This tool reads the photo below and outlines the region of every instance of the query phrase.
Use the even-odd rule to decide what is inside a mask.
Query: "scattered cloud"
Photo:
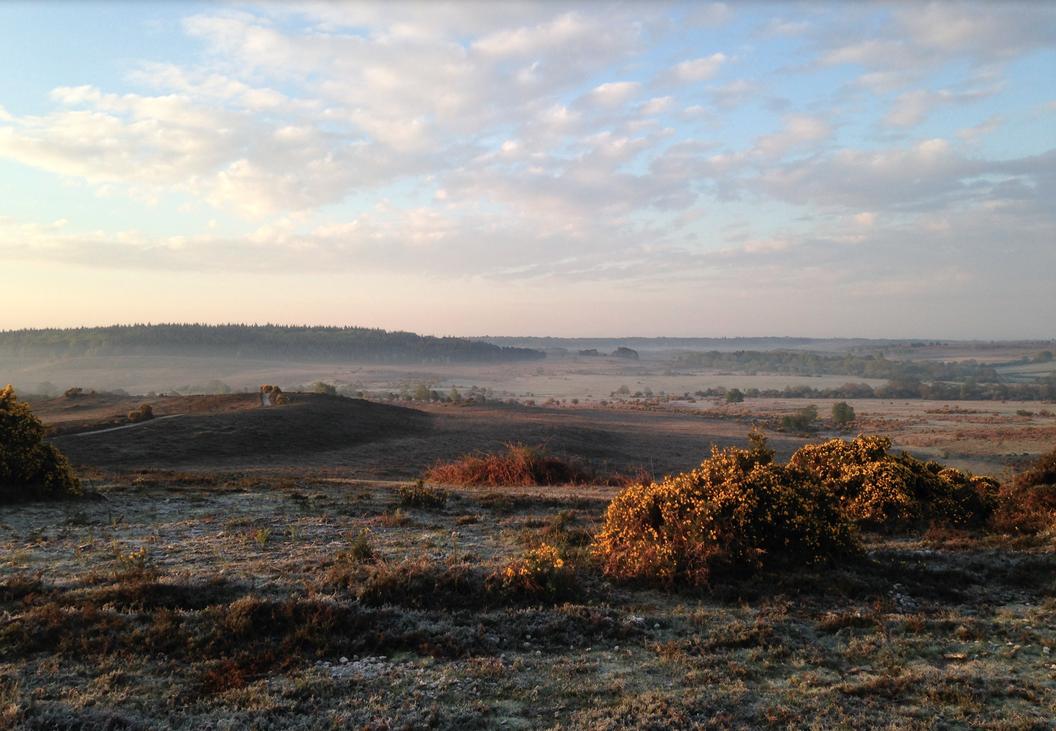
[[[1013,245],[1036,259],[1050,257],[1056,229],[1053,137],[1040,129],[1055,102],[1026,82],[1056,48],[1056,10],[1044,4],[948,3],[841,6],[840,14],[810,7],[733,6],[721,3],[653,6],[588,3],[319,3],[209,7],[182,20],[183,54],[129,62],[119,83],[85,71],[27,101],[6,97],[0,109],[0,160],[54,175],[63,191],[82,190],[109,210],[146,205],[159,212],[155,227],[103,226],[72,208],[35,221],[0,207],[0,252],[10,258],[158,269],[408,272],[440,278],[477,277],[499,281],[684,282],[781,282],[790,270],[834,292],[868,279],[864,293],[913,292],[919,281],[914,246],[952,289],[978,287],[988,272],[1036,280],[1036,271],[995,259],[994,248]],[[995,147],[999,131],[1032,130]]]
[[[685,60],[675,65],[672,69],[673,76],[680,81],[690,83],[704,81],[713,78],[729,59],[725,54],[718,52],[709,56]]]

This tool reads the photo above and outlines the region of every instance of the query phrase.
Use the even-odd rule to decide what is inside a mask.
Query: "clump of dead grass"
[[[596,476],[582,466],[572,461],[546,453],[542,448],[516,444],[507,444],[505,452],[464,456],[452,462],[436,464],[426,472],[425,479],[436,483],[465,486],[479,485],[496,486],[578,485],[596,482]]]

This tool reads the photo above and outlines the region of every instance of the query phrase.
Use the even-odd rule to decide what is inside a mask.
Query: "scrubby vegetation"
[[[1034,465],[1001,487],[992,521],[995,529],[1016,533],[1056,533],[1056,447],[1049,453],[1042,455]]]
[[[857,547],[849,522],[842,517],[835,496],[798,470],[778,465],[762,439],[750,449],[716,449],[697,469],[656,482],[631,486],[618,495],[607,509],[604,526],[597,538],[595,551],[606,574],[618,579],[657,579],[668,584],[709,584],[717,571],[754,569],[775,561],[814,562],[846,555]]]
[[[165,473],[146,481],[107,480],[107,502],[12,507],[0,522],[0,716],[0,727],[27,728],[571,728],[612,729],[797,727],[807,718],[818,728],[922,727],[936,724],[959,728],[1049,728],[1056,697],[1052,679],[1056,634],[1056,553],[1042,545],[992,535],[943,543],[926,537],[861,534],[861,555],[845,561],[804,562],[807,554],[777,548],[761,557],[763,570],[712,573],[711,591],[690,596],[607,581],[578,548],[604,510],[604,489],[496,490],[494,501],[479,491],[450,488],[448,505],[404,525],[377,522],[399,497],[399,485],[300,477],[294,491],[287,476],[257,475],[251,487],[227,490],[220,474],[211,482]],[[756,476],[778,466],[758,439],[748,452]],[[258,531],[271,533],[264,550],[253,537]]]
[[[55,498],[81,493],[80,483],[67,461],[57,448],[45,441],[46,428],[32,413],[28,405],[18,400],[12,387],[9,385],[0,390],[0,502],[41,498]]]
[[[859,528],[892,532],[933,527],[958,529],[979,528],[1035,533],[1050,531],[1056,523],[1056,451],[1004,488],[995,480],[890,451],[890,439],[864,435],[850,441],[838,439],[802,446],[785,465],[776,465],[763,437],[755,433],[751,449],[714,449],[697,469],[656,482],[637,484],[625,489],[611,503],[593,549],[607,575],[622,579],[658,579],[667,584],[708,585],[717,571],[756,569],[775,562],[804,564],[851,555],[860,549]]]
[[[448,498],[448,493],[442,489],[425,485],[421,479],[411,486],[404,486],[399,489],[399,502],[401,507],[424,509],[440,509],[446,505]]]
[[[834,495],[847,519],[865,527],[891,529],[931,523],[959,527],[983,525],[989,518],[993,509],[998,483],[990,478],[976,476],[933,462],[924,462],[904,453],[895,456],[889,453],[891,442],[887,437],[860,436],[851,441],[835,439],[802,447],[789,459],[789,466],[809,476]]]
[[[781,420],[781,425],[784,430],[802,433],[814,430],[817,424],[818,416],[817,406],[811,405],[795,411],[795,413],[783,416]]]
[[[850,405],[843,401],[833,404],[831,411],[831,416],[833,423],[839,426],[843,426],[853,422],[856,418],[855,410]]]
[[[509,444],[503,453],[467,455],[453,462],[439,463],[427,471],[425,479],[431,482],[456,485],[517,486],[583,484],[593,481],[594,476],[589,471],[573,462],[547,453],[543,449],[517,444]]]

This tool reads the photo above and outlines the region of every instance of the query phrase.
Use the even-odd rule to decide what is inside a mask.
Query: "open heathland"
[[[0,721],[9,728],[317,728],[322,727],[557,728],[900,727],[1048,728],[1056,708],[1056,555],[1045,541],[950,531],[899,537],[865,536],[863,552],[837,561],[728,577],[708,589],[674,591],[607,581],[592,565],[588,546],[617,487],[445,488],[446,500],[409,507],[396,484],[321,477],[146,472],[92,477],[104,500],[16,505],[0,517],[0,685]]]

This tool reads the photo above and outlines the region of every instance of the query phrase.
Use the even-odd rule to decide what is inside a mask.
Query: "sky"
[[[0,252],[6,273],[0,286],[0,329],[140,322],[268,322],[371,326],[451,335],[928,337],[1001,339],[1056,338],[1056,3],[450,3],[245,3],[0,3]]]

